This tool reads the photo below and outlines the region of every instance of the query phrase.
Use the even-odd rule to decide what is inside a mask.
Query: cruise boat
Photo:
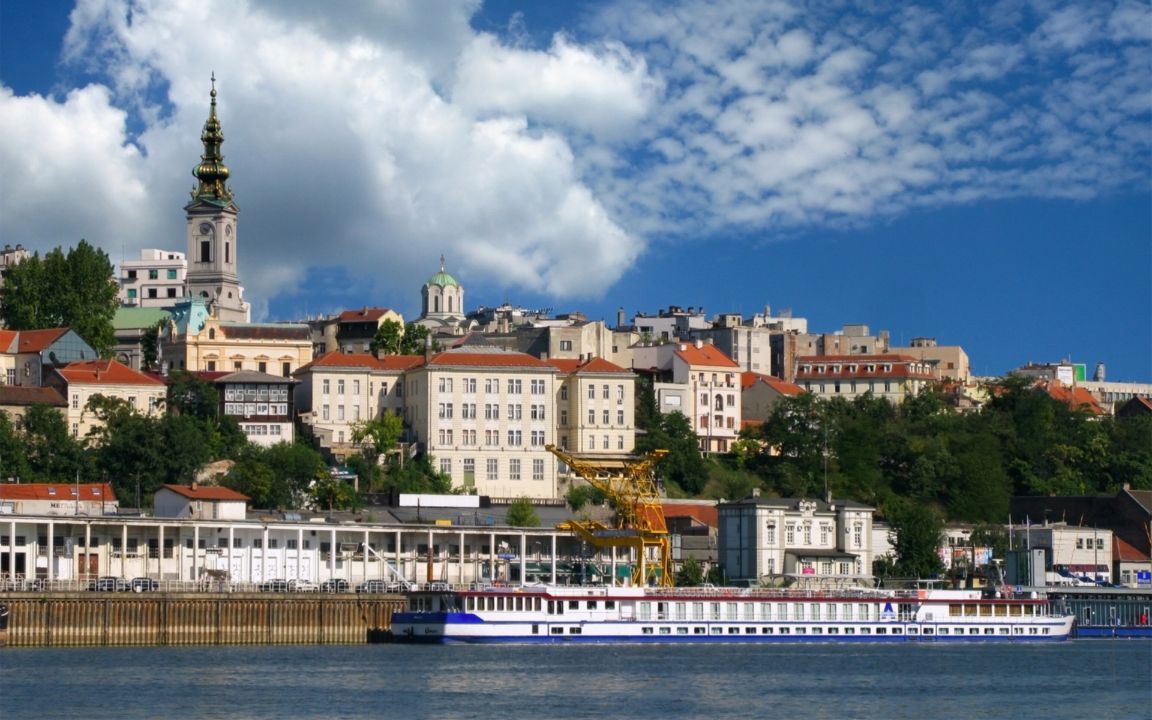
[[[920,590],[769,588],[674,588],[590,586],[454,587],[433,584],[408,594],[406,609],[392,615],[392,639],[397,642],[446,643],[646,643],[697,642],[728,643],[803,642],[1025,642],[1066,640],[1071,634],[1075,616],[1053,612],[1042,591]]]

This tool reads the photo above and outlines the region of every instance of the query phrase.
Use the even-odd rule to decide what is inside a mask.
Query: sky
[[[189,199],[213,73],[239,219],[237,258],[255,320],[294,320],[370,305],[391,307],[410,319],[420,314],[420,287],[441,263],[463,284],[467,309],[504,303],[606,319],[679,305],[716,313],[790,310],[818,333],[862,323],[902,344],[918,336],[965,347],[977,375],[999,375],[1028,362],[1104,363],[1108,380],[1152,382],[1152,5],[1132,0],[907,3],[768,0],[601,0],[558,4],[509,0],[369,0],[327,4],[303,0],[80,0],[75,3],[2,1],[0,24],[0,242],[45,251],[87,239],[117,263],[148,247],[185,251],[183,206]]]

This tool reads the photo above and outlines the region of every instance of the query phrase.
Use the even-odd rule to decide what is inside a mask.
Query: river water
[[[29,649],[8,648],[0,651],[0,718],[6,720],[160,718],[250,719],[341,718],[534,718],[662,718],[836,718],[1064,718],[1152,719],[1152,642],[1144,640],[1075,640],[1062,643],[1029,645],[931,644],[890,645],[656,646],[346,646]]]

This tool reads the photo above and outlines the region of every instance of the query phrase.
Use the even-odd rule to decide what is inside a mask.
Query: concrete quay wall
[[[331,644],[361,644],[379,639],[390,627],[392,613],[403,606],[403,598],[394,595],[241,593],[206,595],[202,593],[135,593],[95,596],[89,594],[48,592],[44,593],[0,593],[0,601],[10,609],[5,643],[10,647],[143,646],[214,645]]]

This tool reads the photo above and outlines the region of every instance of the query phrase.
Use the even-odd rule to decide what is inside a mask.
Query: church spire
[[[215,78],[213,73],[211,78],[212,82],[210,112],[202,132],[201,138],[204,148],[200,163],[191,171],[198,181],[198,186],[192,193],[193,200],[200,200],[223,206],[230,204],[234,196],[225,184],[231,172],[223,162],[221,147],[224,140],[220,122],[216,113],[216,99]]]

